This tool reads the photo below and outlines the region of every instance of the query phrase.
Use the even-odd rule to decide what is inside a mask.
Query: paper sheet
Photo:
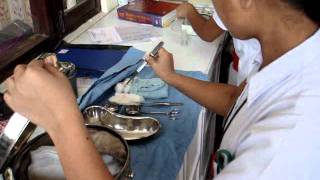
[[[114,43],[118,43],[122,41],[122,40],[117,31],[115,28],[116,27],[109,27],[107,28],[101,28],[89,29],[88,31],[90,38],[93,42]]]
[[[151,41],[160,37],[162,35],[161,34],[157,28],[150,25],[144,25],[141,24],[137,25],[125,25],[115,26],[103,28],[99,28],[89,29],[88,31],[90,38],[93,42],[100,43],[115,44],[127,42],[140,41],[144,42],[147,41]]]

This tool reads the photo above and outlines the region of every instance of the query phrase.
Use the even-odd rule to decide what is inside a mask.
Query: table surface
[[[161,31],[161,36],[159,40],[152,41],[148,42],[143,42],[125,43],[120,45],[130,45],[134,47],[143,51],[149,52],[160,40],[164,41],[164,48],[166,49],[174,55],[175,68],[179,70],[184,70],[201,71],[207,73],[211,64],[217,48],[219,43],[219,39],[211,43],[203,41],[197,36],[188,36],[190,37],[188,45],[181,45],[180,40],[181,35],[179,31],[170,26],[165,28],[157,28]],[[124,25],[137,24],[135,23],[118,19],[117,14],[115,9],[108,14],[102,18],[95,24],[91,28],[97,28],[108,27],[116,25]],[[70,43],[77,44],[93,44],[87,31],[81,34],[75,39]]]
[[[211,43],[202,41],[198,36],[189,36],[188,45],[181,45],[180,41],[181,35],[180,31],[176,30],[170,26],[166,28],[158,28],[161,33],[160,39],[147,42],[143,42],[125,43],[120,45],[129,45],[146,52],[150,52],[153,47],[161,40],[164,41],[164,48],[173,54],[175,69],[179,70],[194,71],[200,71],[207,74],[212,67],[212,62],[221,38]],[[184,159],[184,162],[178,175],[177,174],[177,179],[199,179],[199,167],[201,154],[204,143],[203,141],[204,135],[204,107],[199,116],[198,125],[196,133],[193,140],[190,145]],[[102,18],[96,23],[90,26],[89,28],[95,28],[110,27],[116,25],[124,25],[137,24],[135,23],[118,19],[116,10],[113,10]],[[76,44],[93,44],[87,31],[80,34],[76,31],[71,35],[76,38],[69,43]]]

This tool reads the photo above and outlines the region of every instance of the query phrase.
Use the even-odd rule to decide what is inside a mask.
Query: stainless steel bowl
[[[136,140],[144,138],[149,137],[155,134],[159,131],[161,127],[160,123],[157,119],[150,117],[128,116],[123,115],[112,112],[105,108],[101,106],[90,106],[84,110],[83,114],[84,114],[85,123],[90,124],[96,124],[105,126],[110,128],[114,130],[120,134],[125,140]]]
[[[107,115],[108,117],[108,112],[106,108],[101,106],[88,106],[83,112],[83,114],[85,121],[86,124],[101,125],[104,118],[105,119]]]
[[[130,166],[130,156],[129,147],[126,141],[117,133],[113,130],[109,128],[101,126],[93,125],[86,125],[87,128],[97,148],[98,152],[102,155],[107,154],[113,156],[117,161],[120,160],[121,164],[121,168],[118,172],[114,177],[115,180],[127,180],[133,178],[133,173]],[[37,136],[24,145],[21,149],[18,150],[14,157],[12,161],[8,164],[7,169],[11,169],[13,173],[14,179],[19,180],[29,180],[28,170],[31,163],[30,152],[35,150],[42,146],[52,146],[54,145],[51,139],[47,133],[44,133]],[[98,135],[94,133],[103,133]]]

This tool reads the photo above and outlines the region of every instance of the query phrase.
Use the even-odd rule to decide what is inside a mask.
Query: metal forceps
[[[127,85],[133,80],[135,76],[137,76],[138,73],[142,71],[142,70],[147,64],[146,58],[144,56],[143,60],[144,60],[143,64],[138,67],[136,71],[132,74],[129,80],[130,81],[127,81],[125,85]],[[150,53],[149,55],[153,57],[156,57],[160,48],[163,46],[164,42],[162,40]]]

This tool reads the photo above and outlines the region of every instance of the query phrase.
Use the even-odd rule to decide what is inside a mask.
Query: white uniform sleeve
[[[216,23],[222,30],[227,31],[228,31],[228,30],[221,20],[216,11],[215,9],[213,12],[213,13],[212,17]]]

